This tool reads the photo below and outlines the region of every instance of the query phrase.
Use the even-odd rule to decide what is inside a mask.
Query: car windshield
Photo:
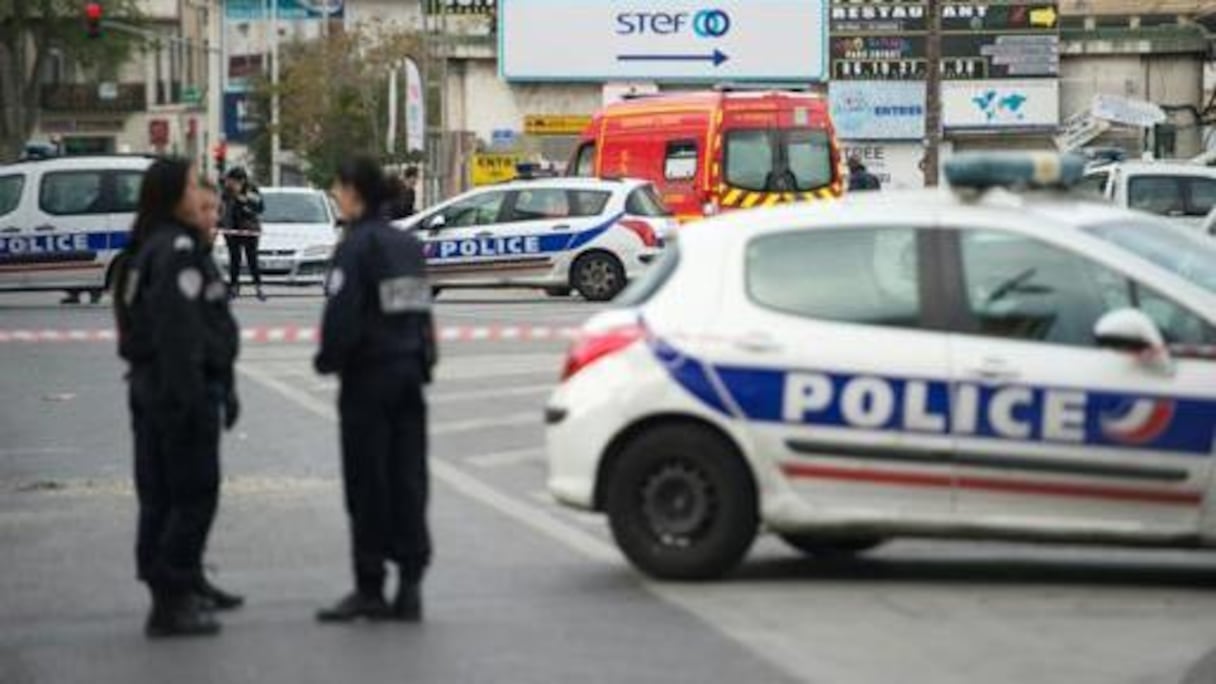
[[[262,223],[306,223],[329,224],[331,220],[326,208],[324,195],[317,193],[286,193],[264,192],[262,196],[265,208],[261,217]]]
[[[1169,225],[1163,225],[1152,221],[1103,223],[1086,228],[1087,232],[1114,244],[1211,292],[1216,294],[1216,240]]]

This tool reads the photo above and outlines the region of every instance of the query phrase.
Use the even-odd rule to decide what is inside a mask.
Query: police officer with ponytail
[[[221,426],[232,428],[239,412],[233,373],[237,350],[237,327],[229,311],[226,287],[209,254],[219,204],[213,192],[201,187],[192,164],[182,159],[160,159],[145,172],[130,243],[117,266],[114,295],[120,356],[129,363],[129,398],[135,442],[135,481],[139,510],[136,550],[138,577],[149,586],[153,603],[144,628],[149,638],[214,635],[221,629],[212,612],[240,606],[244,599],[214,587],[203,574],[203,554],[216,511],[219,491],[219,443]]]
[[[350,518],[352,563],[355,590],[316,615],[321,622],[350,622],[358,619],[416,621],[422,620],[421,582],[432,553],[426,513],[428,493],[426,407],[422,386],[429,382],[437,356],[423,248],[413,234],[392,227],[381,217],[389,194],[388,183],[377,162],[358,157],[341,165],[331,190],[348,230],[337,250],[327,284],[328,299],[323,316],[320,349],[314,367],[322,374],[337,373],[340,379],[339,405],[342,461],[346,506]],[[385,599],[386,568],[391,564],[398,569],[397,591],[391,606]]]

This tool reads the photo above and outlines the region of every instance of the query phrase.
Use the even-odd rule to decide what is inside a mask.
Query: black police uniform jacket
[[[323,317],[320,349],[313,363],[319,373],[346,373],[402,361],[416,363],[424,381],[429,381],[437,356],[431,305],[431,290],[427,279],[422,245],[413,234],[393,227],[380,218],[367,218],[350,227],[345,238],[338,246],[326,284],[328,298]]]
[[[185,419],[217,398],[217,394],[234,390],[234,365],[239,352],[239,330],[229,308],[226,285],[205,244],[194,231],[178,223],[168,223],[155,230],[124,267],[118,292],[119,352],[136,370],[150,371],[149,401],[159,411]]]

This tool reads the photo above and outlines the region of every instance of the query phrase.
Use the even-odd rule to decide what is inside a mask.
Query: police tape
[[[577,329],[568,327],[528,325],[495,325],[491,326],[439,326],[437,333],[441,342],[538,342],[570,340],[577,336]],[[114,342],[117,336],[113,329],[17,329],[13,330],[0,330],[0,344],[76,343],[85,342]],[[254,344],[290,344],[317,343],[319,331],[315,326],[274,326],[245,328],[241,329],[241,338],[243,342]]]

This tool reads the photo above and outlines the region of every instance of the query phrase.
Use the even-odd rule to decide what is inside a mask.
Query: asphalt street
[[[4,295],[0,312],[0,682],[181,682],[583,682],[1068,683],[1216,683],[1216,555],[961,542],[896,541],[858,560],[827,563],[803,558],[771,539],[762,539],[745,566],[728,580],[708,585],[646,582],[622,560],[601,518],[558,508],[544,491],[541,409],[559,371],[565,344],[559,334],[597,309],[579,300],[552,300],[527,292],[444,293],[438,319],[450,330],[431,400],[433,508],[436,559],[426,586],[428,620],[422,625],[319,626],[312,619],[313,610],[349,589],[346,530],[338,473],[334,382],[310,371],[314,343],[290,333],[268,333],[245,345],[238,370],[245,415],[224,441],[224,496],[208,556],[218,583],[249,595],[249,606],[225,620],[225,633],[217,639],[150,644],[140,633],[147,597],[134,579],[132,544],[135,504],[130,482],[130,435],[121,370],[112,342],[90,333],[111,327],[106,306],[60,307],[54,294]],[[240,299],[236,314],[245,328],[287,330],[316,325],[321,299],[311,290],[275,290],[269,303]]]

